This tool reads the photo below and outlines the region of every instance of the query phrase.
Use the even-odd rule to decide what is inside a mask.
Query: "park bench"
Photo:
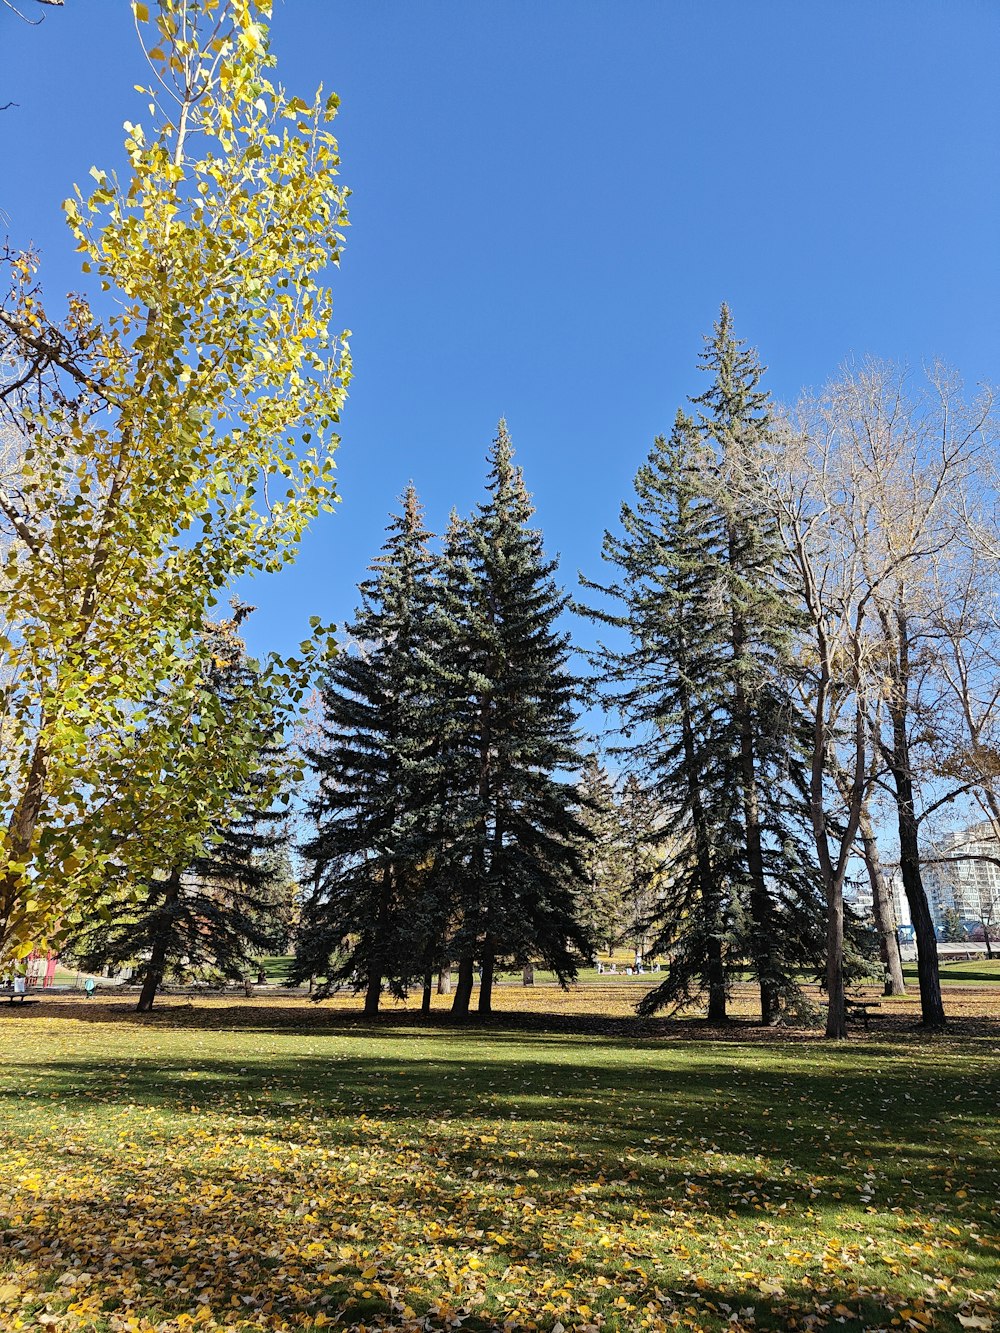
[[[852,1017],[860,1017],[866,1031],[869,1030],[869,1018],[871,1010],[881,1008],[881,1001],[865,1001],[846,998],[845,1003],[848,1018]]]
[[[0,988],[0,995],[6,995],[11,1005],[16,1000],[22,1004],[26,1003],[31,1004],[38,1002],[37,998],[30,995],[26,988],[14,986],[4,986]]]

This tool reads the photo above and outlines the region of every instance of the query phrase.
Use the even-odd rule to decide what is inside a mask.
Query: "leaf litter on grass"
[[[1000,1175],[995,1114],[1000,1086],[994,1039],[961,1038],[826,1045],[820,1042],[659,1040],[391,1025],[321,1026],[290,1005],[283,1026],[218,1028],[167,1008],[154,1023],[135,1023],[119,1009],[96,1023],[53,1014],[3,1024],[0,1093],[6,1105],[0,1163],[0,1327],[151,1333],[194,1329],[278,1333],[293,1329],[562,1330],[948,1329],[992,1327],[997,1305]]]

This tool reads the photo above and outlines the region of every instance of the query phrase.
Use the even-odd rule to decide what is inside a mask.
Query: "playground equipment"
[[[26,969],[25,980],[27,988],[35,988],[40,986],[44,989],[50,987],[53,983],[58,957],[57,953],[49,951],[44,956],[38,952],[33,953],[29,956]],[[44,961],[44,973],[42,967]]]

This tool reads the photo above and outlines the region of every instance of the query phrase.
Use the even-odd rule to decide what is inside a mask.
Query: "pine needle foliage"
[[[664,875],[668,910],[660,915],[652,950],[669,960],[664,982],[643,1002],[644,1013],[686,1002],[707,991],[713,1019],[725,1018],[727,949],[732,929],[732,900],[738,841],[726,708],[725,626],[719,557],[721,525],[713,500],[712,458],[692,420],[679,411],[670,438],[658,437],[635,479],[635,500],[621,507],[619,533],[606,532],[602,554],[617,576],[606,586],[585,580],[584,585],[603,594],[614,610],[588,610],[592,618],[626,632],[625,648],[603,648],[597,658],[606,696],[621,714],[625,740],[618,748],[646,773],[666,814],[659,832],[671,848]]]
[[[592,940],[577,919],[575,893],[583,873],[578,846],[587,833],[580,819],[578,791],[569,777],[579,764],[575,723],[579,683],[569,669],[570,641],[557,624],[568,602],[554,581],[556,562],[545,557],[540,532],[529,526],[533,510],[502,419],[489,456],[488,497],[470,520],[452,520],[444,547],[438,653],[440,677],[450,719],[443,761],[448,776],[447,829],[438,869],[454,895],[451,951],[460,962],[454,1009],[460,1014],[468,1011],[476,962],[481,966],[479,1012],[491,1011],[494,972],[501,961],[519,965],[537,958],[564,982],[575,976],[579,960],[591,957]]]
[[[616,945],[622,942],[628,929],[633,882],[630,849],[616,785],[595,753],[585,757],[579,783],[580,816],[588,831],[588,836],[581,848],[583,877],[578,896],[580,918],[597,944],[610,955]]]
[[[434,676],[430,665],[433,556],[413,484],[404,492],[402,514],[391,518],[382,552],[371,567],[371,577],[360,585],[361,604],[347,630],[352,645],[331,658],[320,690],[323,715],[320,740],[307,754],[319,778],[318,794],[310,807],[317,833],[302,849],[312,869],[313,892],[306,906],[292,979],[324,976],[318,999],[341,983],[365,992],[365,1013],[376,1013],[383,988],[400,997],[423,969],[431,938],[440,931],[428,890],[434,801]]]
[[[797,993],[796,973],[803,967],[819,966],[822,955],[823,900],[809,836],[805,725],[795,695],[793,675],[793,637],[800,615],[781,578],[782,550],[777,520],[762,481],[772,423],[770,396],[762,386],[765,369],[756,352],[735,336],[730,309],[724,304],[700,359],[702,369],[712,377],[709,389],[691,401],[699,408],[699,431],[714,456],[713,502],[721,523],[722,540],[716,555],[723,601],[723,635],[729,660],[726,669],[727,709],[731,736],[731,779],[739,795],[746,923],[745,948],[761,993],[762,1021],[770,1024]]]

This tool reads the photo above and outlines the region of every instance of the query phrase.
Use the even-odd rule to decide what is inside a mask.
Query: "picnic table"
[[[30,1004],[38,1002],[37,997],[29,995],[24,979],[20,977],[14,979],[13,986],[0,986],[0,995],[7,995],[11,1006],[16,999],[22,1004],[26,1003]]]

